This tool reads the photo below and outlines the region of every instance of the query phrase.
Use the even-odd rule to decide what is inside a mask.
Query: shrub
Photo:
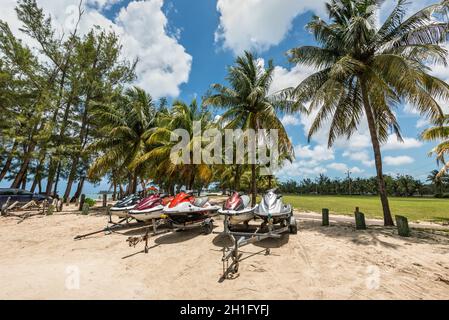
[[[96,205],[96,201],[90,198],[86,198],[85,201],[85,203],[89,205],[89,207],[92,207]]]

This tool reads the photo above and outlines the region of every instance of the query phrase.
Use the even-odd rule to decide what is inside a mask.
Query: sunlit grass
[[[345,196],[310,196],[286,195],[283,200],[287,203],[291,203],[295,209],[308,211],[319,212],[324,208],[328,208],[332,214],[352,215],[356,207],[359,207],[361,212],[365,213],[366,217],[371,218],[383,218],[382,209],[379,197]],[[391,197],[389,199],[392,212],[393,215],[401,215],[406,217],[411,221],[418,221],[449,222],[449,199],[421,198],[399,198]]]

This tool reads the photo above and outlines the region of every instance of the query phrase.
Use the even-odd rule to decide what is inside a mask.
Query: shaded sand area
[[[239,278],[218,282],[222,274],[221,248],[227,239],[216,235],[204,236],[197,230],[160,235],[149,239],[151,248],[148,254],[142,253],[143,243],[139,244],[136,248],[128,246],[126,239],[131,236],[138,236],[144,234],[144,229],[132,229],[109,235],[100,234],[80,241],[73,241],[74,236],[103,228],[108,220],[104,215],[98,214],[83,216],[68,212],[52,216],[30,218],[18,224],[18,218],[6,217],[0,219],[0,299],[449,299],[449,233],[426,230],[414,231],[413,237],[406,239],[398,237],[394,229],[371,226],[369,231],[356,232],[350,224],[342,223],[326,228],[321,227],[318,221],[299,220],[299,235],[286,236],[280,240],[269,240],[242,248],[246,259],[241,263]],[[216,231],[222,230],[222,221],[216,220]],[[265,256],[265,248],[271,248],[271,255]]]

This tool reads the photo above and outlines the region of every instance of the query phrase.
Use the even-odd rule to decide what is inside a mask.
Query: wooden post
[[[45,215],[46,213],[46,212],[48,205],[48,200],[44,200],[42,203],[42,214]]]
[[[64,211],[63,210],[64,203],[63,199],[60,199],[58,203],[57,211],[60,212]]]
[[[329,209],[325,209],[327,208],[323,209],[322,210],[322,226],[329,226]]]
[[[402,237],[410,237],[410,230],[407,218],[402,216],[395,216],[398,230],[398,234]]]
[[[86,203],[84,203],[82,209],[82,215],[88,215],[89,213],[89,209],[90,209],[88,204]]]
[[[359,208],[357,206],[355,213],[356,229],[359,230],[364,230],[368,229],[366,227],[365,216],[364,214],[360,212]]]
[[[51,203],[48,207],[47,212],[46,210],[46,215],[51,216],[49,215],[53,215],[55,208],[56,207],[52,204]]]
[[[84,193],[83,195],[82,193],[81,198],[79,205],[79,210],[77,211],[81,211],[83,210],[84,202],[85,204],[85,199],[86,197]]]
[[[103,194],[103,208],[106,208],[107,206],[107,194]]]

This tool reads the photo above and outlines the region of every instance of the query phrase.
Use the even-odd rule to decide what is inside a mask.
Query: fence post
[[[356,229],[359,230],[365,230],[367,229],[366,227],[365,216],[362,212],[361,214],[359,207],[356,207],[355,213]]]
[[[327,208],[323,209],[322,210],[322,226],[329,226],[329,209],[325,209]]]
[[[410,237],[410,230],[407,218],[402,216],[395,216],[398,230],[398,234],[402,237]]]
[[[107,206],[107,194],[103,194],[103,208],[106,208]]]
[[[83,194],[82,193],[79,205],[79,210],[77,211],[82,211],[83,209],[84,204],[85,202],[86,196],[87,195]]]
[[[88,215],[89,213],[89,209],[90,209],[88,204],[86,203],[85,202],[82,208],[82,214],[84,215]]]

